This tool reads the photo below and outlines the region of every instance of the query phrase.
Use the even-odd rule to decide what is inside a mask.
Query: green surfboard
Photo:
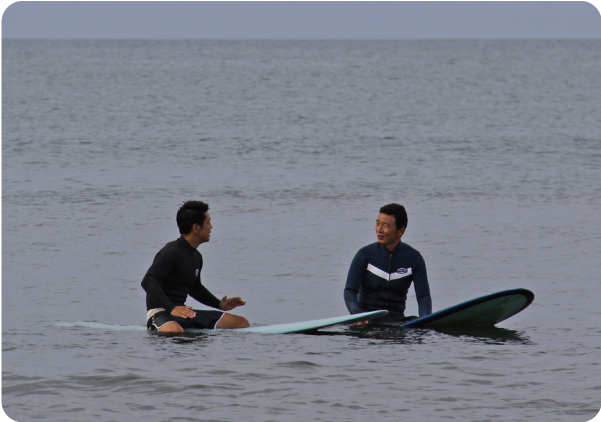
[[[530,305],[534,299],[534,295],[531,291],[524,289],[513,289],[495,293],[468,301],[462,303],[414,320],[399,325],[404,328],[432,328],[455,327],[490,327],[520,312]]]

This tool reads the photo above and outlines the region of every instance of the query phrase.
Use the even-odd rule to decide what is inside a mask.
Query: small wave
[[[290,362],[286,362],[278,364],[278,366],[287,367],[302,367],[306,368],[311,367],[318,367],[322,365],[320,365],[312,362],[304,361],[292,361]]]
[[[123,325],[119,325],[107,324],[95,322],[63,322],[59,323],[56,323],[57,326],[62,327],[83,327],[99,329],[111,330],[134,331],[143,331],[147,330],[146,327],[141,326]]]

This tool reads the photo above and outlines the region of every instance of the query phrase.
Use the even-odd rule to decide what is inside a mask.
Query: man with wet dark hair
[[[203,263],[202,256],[197,249],[201,244],[209,241],[212,226],[207,204],[201,201],[189,201],[182,204],[177,213],[176,220],[181,236],[176,240],[168,243],[157,253],[152,264],[142,281],[142,286],[146,292],[147,316],[147,327],[162,332],[182,332],[186,328],[242,328],[250,326],[246,318],[223,312],[246,304],[240,297],[229,298],[225,296],[219,301],[201,282],[200,274]],[[208,306],[218,309],[220,311],[196,310],[184,305],[188,295]]]
[[[348,274],[344,294],[345,302],[350,314],[379,310],[389,310],[389,315],[377,322],[401,322],[407,319],[404,314],[408,289],[413,281],[418,304],[420,317],[431,314],[432,305],[425,263],[419,252],[400,240],[406,229],[408,221],[406,210],[401,204],[389,204],[380,208],[379,215],[376,221],[376,230],[377,242],[364,247],[358,251],[352,262]]]

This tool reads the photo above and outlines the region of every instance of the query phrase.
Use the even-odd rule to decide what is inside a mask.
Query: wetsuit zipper
[[[387,285],[386,294],[386,309],[388,309],[388,300],[390,285],[389,286],[391,275],[391,269],[392,253],[389,252],[389,256],[388,275]]]

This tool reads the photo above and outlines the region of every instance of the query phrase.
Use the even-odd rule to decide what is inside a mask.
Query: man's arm
[[[201,283],[199,275],[194,285],[188,294],[198,301],[208,306],[225,311],[231,310],[239,306],[245,305],[245,302],[239,297],[228,298],[226,294],[221,300],[218,299]]]
[[[432,304],[425,262],[422,256],[418,254],[418,259],[414,267],[414,287],[418,304],[419,316],[420,317],[426,316],[432,313]]]
[[[205,305],[213,308],[220,309],[220,300],[216,297],[200,282],[200,273],[194,284],[190,290],[189,295],[196,300]]]
[[[357,296],[364,277],[367,265],[364,261],[363,255],[359,251],[355,256],[350,266],[344,291],[344,298],[347,308],[351,314],[355,314],[363,312],[359,305]]]
[[[159,283],[159,279],[166,277],[173,265],[173,261],[174,257],[170,256],[166,251],[160,250],[155,257],[151,266],[142,280],[141,284],[147,295],[146,301],[148,309],[159,308],[164,308],[169,314],[176,307],[165,294]]]
[[[357,291],[349,288],[345,288],[344,293],[344,297],[345,303],[349,312],[349,313],[353,314],[362,313],[363,311],[358,304]]]
[[[143,279],[141,284],[146,292],[147,296],[147,303],[149,308],[164,308],[170,314],[175,306],[164,293],[157,279],[151,275],[147,273]]]

